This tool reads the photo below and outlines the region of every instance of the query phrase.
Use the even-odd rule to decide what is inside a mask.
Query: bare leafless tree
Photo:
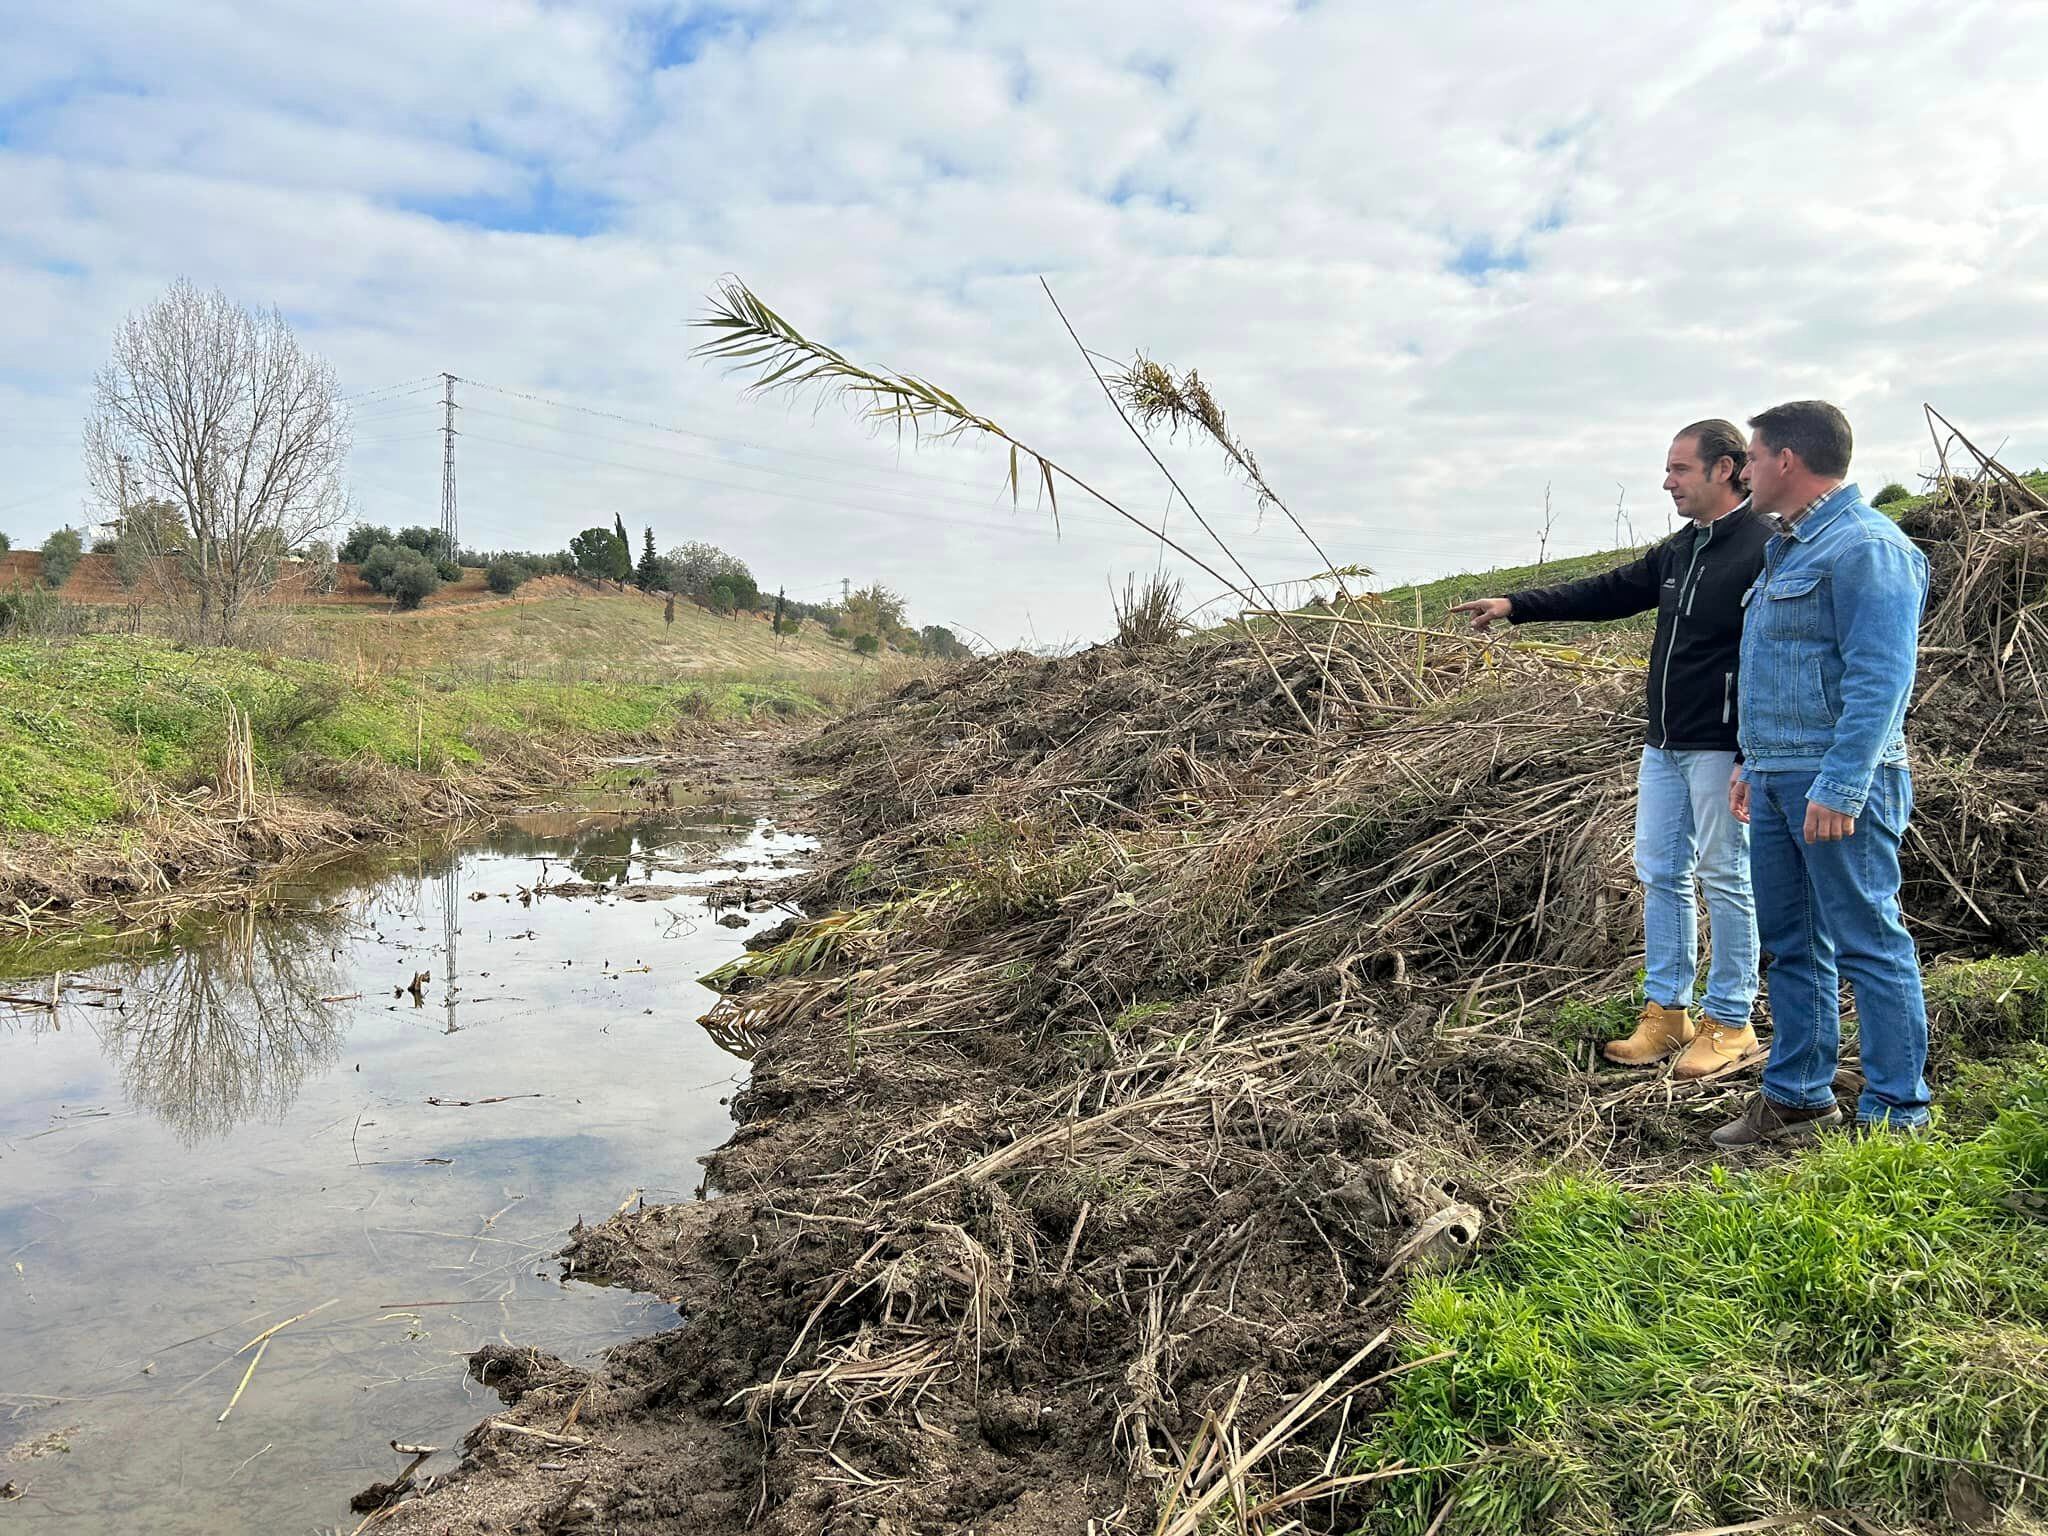
[[[1540,531],[1539,546],[1539,557],[1535,567],[1539,577],[1547,561],[1547,547],[1554,528],[1555,514],[1552,504],[1552,489],[1550,484],[1546,483],[1544,502],[1544,520]]]
[[[146,499],[168,502],[184,523],[150,536],[156,542],[178,544],[150,551],[149,572],[161,595],[193,610],[199,639],[226,643],[235,639],[251,605],[275,583],[283,559],[305,541],[342,523],[349,509],[340,477],[350,445],[349,419],[330,366],[304,349],[278,310],[243,309],[218,290],[203,291],[181,277],[157,302],[129,316],[116,335],[110,360],[94,377],[94,404],[85,435],[86,470],[93,493],[113,520],[129,527],[128,509]]]
[[[1618,494],[1615,518],[1614,543],[1617,548],[1634,548],[1637,542],[1632,518],[1625,510],[1626,488],[1623,483],[1617,482]]]

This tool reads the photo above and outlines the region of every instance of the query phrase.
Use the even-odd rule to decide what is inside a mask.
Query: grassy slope
[[[182,651],[151,641],[124,637],[94,637],[63,645],[0,643],[0,833],[76,834],[119,818],[129,802],[128,782],[138,775],[173,791],[210,779],[222,753],[228,702],[251,718],[258,762],[274,772],[299,754],[330,763],[365,754],[395,765],[436,771],[447,765],[476,762],[491,731],[541,737],[557,745],[659,729],[684,718],[745,717],[759,709],[806,713],[820,708],[815,698],[789,683],[707,679],[628,683],[500,680],[443,686],[347,671],[324,664],[224,650]]]
[[[500,600],[398,614],[369,609],[308,607],[297,610],[314,654],[343,664],[406,671],[475,669],[487,663],[516,670],[661,676],[692,671],[737,671],[785,674],[856,673],[867,665],[812,624],[794,637],[777,638],[765,621],[749,617],[722,618],[687,602],[678,602],[673,626],[663,622],[663,600],[633,591],[618,593],[550,583],[549,595],[533,600]]]
[[[1431,582],[1388,589],[1381,595],[1397,621],[1412,622],[1419,593],[1424,626],[1441,627],[1448,622],[1463,623],[1448,613],[1453,604],[1478,597],[1506,595],[1514,591],[1561,584],[1606,571],[1635,557],[1636,550],[1619,550],[1549,560],[1540,567],[1534,564],[1452,575]],[[1655,620],[1653,612],[1615,626],[1548,625],[1537,633],[1554,640],[1579,630],[1600,628],[1649,630]]]
[[[1765,1510],[1849,1508],[1895,1522],[1937,1515],[1953,1462],[2048,1472],[2048,1449],[2037,1429],[2048,1407],[2048,1287],[2040,1219],[2016,1210],[2048,1178],[2048,1074],[2033,1066],[1993,1125],[1968,1138],[1837,1138],[1782,1168],[1631,1194],[1606,1180],[1560,1179],[1521,1198],[1509,1239],[1472,1275],[1422,1285],[1410,1303],[1414,1357],[1456,1352],[1404,1378],[1382,1439],[1367,1459],[1405,1456],[1420,1466],[1480,1461],[1460,1483],[1451,1531],[1602,1530],[1625,1511],[1626,1530],[1708,1525]],[[1427,1485],[1387,1513],[1390,1527],[1422,1530],[1434,1516]]]
[[[1448,611],[1454,603],[1484,596],[1503,596],[1513,591],[1561,584],[1608,570],[1636,556],[1637,550],[1615,550],[1549,560],[1540,567],[1532,564],[1450,575],[1430,582],[1387,589],[1382,595],[1397,620],[1412,621],[1419,593],[1424,624],[1435,628],[1454,621]],[[1634,631],[1648,633],[1654,626],[1654,614],[1647,614],[1608,625],[1546,625],[1533,632],[1537,637],[1554,640],[1598,630],[1621,636]],[[1895,518],[1931,499],[1917,495],[1882,509]],[[2035,491],[2048,497],[2048,473],[2036,472],[2023,477]]]
[[[1420,1477],[1377,1511],[1377,1530],[1421,1532],[1455,1489],[1447,1532],[1659,1530],[1743,1520],[1759,1511],[1846,1507],[1901,1523],[1940,1515],[1958,1462],[2001,1499],[2025,1490],[1998,1466],[2048,1475],[2048,1228],[2048,953],[1941,966],[1927,980],[1938,1040],[1962,1059],[1947,1076],[1936,1132],[1920,1138],[1829,1139],[1788,1165],[1642,1191],[1602,1178],[1556,1178],[1518,1200],[1506,1239],[1470,1272],[1421,1284],[1409,1302],[1409,1359],[1428,1362],[1400,1380],[1392,1411],[1357,1460],[1461,1468],[1460,1478]]]
[[[217,649],[186,651],[146,639],[100,635],[61,645],[0,641],[0,838],[17,832],[70,836],[120,819],[138,776],[175,791],[210,779],[221,756],[229,701],[253,720],[258,760],[275,772],[297,753],[335,762],[363,752],[397,766],[430,770],[479,759],[478,739],[496,730],[561,742],[636,734],[688,715],[742,717],[759,708],[804,712],[863,699],[886,680],[887,672],[815,629],[780,639],[757,618],[723,618],[679,602],[673,626],[664,622],[662,601],[633,591],[614,594],[561,579],[531,597],[477,601],[407,614],[357,607],[308,605],[291,611],[276,656]]]

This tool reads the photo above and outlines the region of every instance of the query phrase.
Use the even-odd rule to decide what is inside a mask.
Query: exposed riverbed
[[[53,1533],[352,1531],[349,1495],[405,1465],[389,1442],[453,1447],[497,1399],[465,1377],[464,1355],[499,1338],[575,1359],[677,1319],[663,1299],[565,1281],[552,1256],[579,1218],[594,1222],[635,1201],[689,1199],[701,1178],[697,1160],[730,1132],[724,1101],[745,1082],[744,1042],[715,1040],[697,1021],[713,999],[695,980],[781,916],[772,894],[810,845],[747,813],[690,812],[662,821],[581,813],[510,821],[461,849],[340,866],[264,888],[254,909],[152,937],[83,968],[7,981],[0,992],[55,1000],[55,1008],[0,1004],[0,1483],[8,1522]],[[706,897],[738,874],[756,898],[736,907]]]

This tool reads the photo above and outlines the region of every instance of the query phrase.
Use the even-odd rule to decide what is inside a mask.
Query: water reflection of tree
[[[723,843],[744,835],[752,823],[737,823],[725,818],[679,820],[672,818],[621,817],[589,822],[581,815],[523,818],[529,825],[511,824],[494,829],[490,842],[491,851],[503,854],[550,857],[564,863],[580,879],[592,885],[615,884],[628,878],[635,859],[647,862],[670,849],[695,846],[708,839]]]
[[[102,1032],[129,1101],[158,1115],[188,1144],[222,1133],[255,1116],[284,1117],[306,1077],[334,1062],[345,1035],[347,1006],[327,1001],[345,989],[335,957],[336,919],[333,914],[279,916],[244,913],[225,919],[217,934],[129,974],[121,1012],[111,1012]]]
[[[623,822],[607,827],[593,827],[581,832],[570,842],[569,864],[580,878],[594,885],[622,882],[629,876],[632,858],[639,846],[633,826]]]

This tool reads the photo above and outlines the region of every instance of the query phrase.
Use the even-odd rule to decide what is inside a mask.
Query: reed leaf
[[[918,375],[863,368],[826,344],[807,338],[735,277],[724,280],[710,298],[710,310],[692,323],[718,333],[693,349],[693,356],[729,364],[734,371],[753,375],[745,387],[749,393],[816,390],[820,399],[838,395],[854,403],[869,423],[940,441],[982,435],[1007,444],[1012,454],[1009,482],[1015,494],[1021,460],[1028,458],[1037,468],[1040,487],[1058,530],[1058,481],[1065,481],[1216,580],[1243,602],[1270,610],[1278,607],[1182,492],[1181,497],[1244,580],[1243,586],[1084,480]],[[1266,665],[1304,725],[1316,726],[1254,634]],[[1326,685],[1336,690],[1321,659]],[[1300,646],[1300,637],[1287,629],[1288,637]]]

